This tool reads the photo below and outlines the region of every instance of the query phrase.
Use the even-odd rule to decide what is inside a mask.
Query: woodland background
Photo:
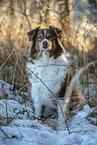
[[[72,65],[75,73],[76,69],[89,63],[93,64],[88,66],[89,68],[82,77],[82,85],[83,83],[87,89],[83,91],[87,97],[92,98],[91,105],[94,106],[97,104],[97,95],[93,96],[89,91],[92,86],[92,91],[97,90],[97,73],[96,69],[97,65],[97,0],[0,0],[0,79],[1,79],[12,85],[12,90],[18,90],[18,93],[22,91],[26,92],[29,87],[28,79],[25,71],[25,67],[28,57],[28,51],[30,44],[27,36],[27,32],[31,29],[35,28],[39,25],[42,27],[47,27],[51,25],[61,28],[63,31],[62,39],[62,43],[66,51],[70,52],[73,61]]]

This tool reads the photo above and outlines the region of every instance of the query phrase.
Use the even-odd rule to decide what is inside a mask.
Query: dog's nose
[[[48,48],[49,44],[50,43],[46,40],[44,40],[43,43],[43,48]]]
[[[47,41],[44,41],[43,44],[45,46],[49,45],[48,44]]]

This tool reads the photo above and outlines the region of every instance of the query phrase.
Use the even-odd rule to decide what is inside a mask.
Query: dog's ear
[[[30,42],[32,38],[33,40],[33,38],[38,31],[40,27],[40,26],[37,27],[31,30],[27,33],[29,40]]]
[[[49,28],[54,30],[59,38],[60,40],[62,36],[62,30],[56,27],[50,25]]]

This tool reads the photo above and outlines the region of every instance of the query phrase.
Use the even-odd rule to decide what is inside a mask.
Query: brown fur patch
[[[60,99],[64,97],[67,87],[68,87],[71,80],[72,79],[72,75],[68,72],[66,75],[66,76],[63,83],[61,85],[60,91],[58,93],[58,98],[60,98]]]

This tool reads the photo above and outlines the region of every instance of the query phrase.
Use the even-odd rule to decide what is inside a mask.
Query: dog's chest
[[[32,90],[33,96],[40,95],[38,96],[42,96],[42,98],[49,97],[53,96],[52,95],[50,91],[48,91],[50,90],[56,95],[60,89],[61,85],[61,84],[64,80],[65,75],[67,71],[68,63],[67,59],[63,56],[58,57],[60,58],[54,59],[53,57],[51,58],[48,57],[48,55],[44,55],[43,57],[38,60],[34,60],[33,63],[29,62],[27,63],[27,67],[28,69],[27,70],[29,74],[29,79],[32,85]],[[49,88],[49,90],[47,89]]]

